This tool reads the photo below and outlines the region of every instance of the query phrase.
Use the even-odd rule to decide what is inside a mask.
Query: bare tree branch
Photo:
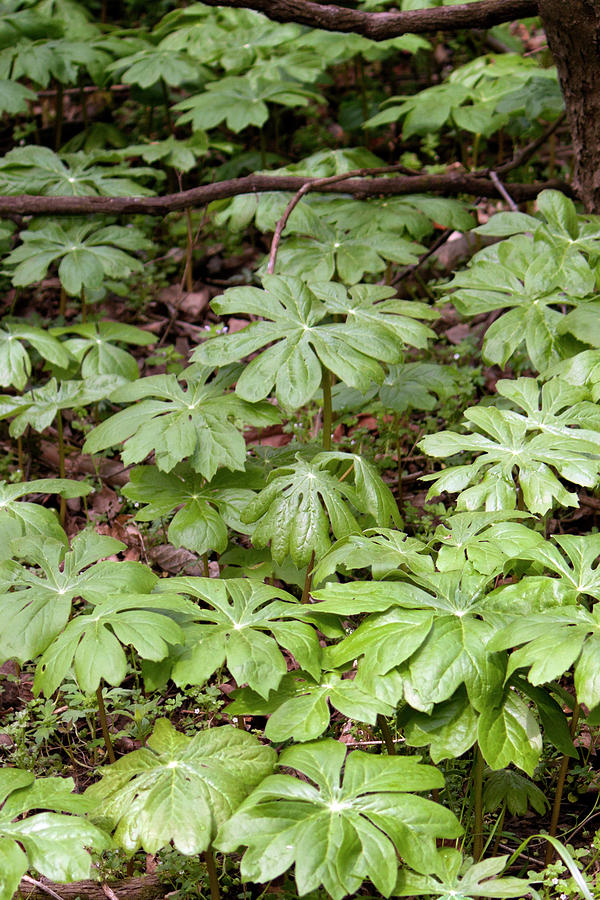
[[[190,207],[199,207],[214,201],[245,194],[285,191],[295,193],[306,185],[321,179],[296,176],[250,175],[245,177],[201,186],[178,193],[154,197],[60,197],[27,195],[0,196],[0,217],[10,218],[16,215],[131,215],[142,214],[158,216]],[[388,178],[359,178],[348,180],[341,186],[334,184],[323,184],[310,188],[318,192],[349,194],[361,199],[380,195],[393,196],[427,192],[449,195],[467,194],[484,197],[499,197],[499,192],[491,179],[463,172],[451,172],[434,175],[417,175]],[[554,188],[571,197],[575,196],[573,188],[562,180],[556,179],[546,182],[510,185],[511,194],[517,203],[533,199],[544,189]]]
[[[163,897],[168,890],[168,884],[154,875],[147,875],[143,877],[125,879],[114,883],[110,886],[89,880],[81,881],[67,884],[57,884],[47,880],[38,881],[26,876],[22,878],[18,893],[15,897],[21,896],[25,900],[48,900],[48,895],[55,897],[60,896],[62,900],[107,900],[106,887],[113,895],[117,894],[120,900],[158,900]]]
[[[455,30],[475,28],[488,28],[498,24],[520,18],[534,16],[538,13],[538,0],[481,0],[475,3],[409,11],[368,12],[331,5],[323,5],[312,0],[203,0],[205,5],[252,9],[261,12],[274,21],[297,23],[336,32],[355,32],[376,41],[382,41],[409,33],[430,33],[442,30]]]

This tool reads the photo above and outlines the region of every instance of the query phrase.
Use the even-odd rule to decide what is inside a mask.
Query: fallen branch
[[[311,0],[203,0],[205,5],[249,9],[261,12],[276,22],[291,22],[335,32],[354,32],[376,41],[382,41],[409,33],[432,33],[442,30],[455,30],[475,28],[488,28],[511,20],[538,15],[538,0],[481,0],[475,3],[418,10],[379,12],[368,12],[331,5],[322,5]]]
[[[295,193],[304,187],[322,179],[293,176],[253,175],[201,186],[177,193],[153,197],[62,197],[26,195],[0,196],[0,217],[10,217],[16,215],[133,215],[142,214],[158,216],[190,207],[203,206],[211,202],[244,194],[285,191]],[[490,178],[459,172],[432,175],[428,174],[369,179],[365,177],[348,180],[340,187],[336,184],[320,184],[310,188],[318,192],[349,194],[358,198],[405,195],[413,193],[437,193],[445,195],[467,194],[484,197],[500,197],[497,187]],[[560,190],[570,197],[575,197],[574,189],[563,180],[555,179],[544,183],[510,184],[511,194],[517,203],[535,199],[542,190],[549,188]],[[363,170],[364,176],[368,175],[370,170]]]
[[[169,888],[168,884],[155,875],[149,875],[142,877],[126,879],[114,882],[110,886],[91,880],[87,880],[65,884],[58,884],[44,879],[39,881],[26,877],[22,878],[19,888],[19,894],[23,900],[48,900],[49,895],[55,897],[60,896],[61,900],[107,900],[107,889],[112,894],[118,896],[119,900],[156,900],[163,897]]]

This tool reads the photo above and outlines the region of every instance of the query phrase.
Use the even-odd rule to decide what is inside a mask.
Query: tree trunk
[[[577,191],[588,212],[600,213],[600,0],[539,0],[539,10],[547,36],[548,44],[556,62],[572,135],[575,163],[574,177]]]

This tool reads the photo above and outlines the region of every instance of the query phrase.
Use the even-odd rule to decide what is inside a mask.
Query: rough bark
[[[162,215],[183,209],[203,206],[213,201],[244,194],[280,191],[297,192],[303,185],[316,179],[293,176],[252,175],[202,186],[178,193],[154,197],[61,197],[22,195],[14,196],[0,196],[0,218],[21,215],[88,215],[99,214],[116,215],[133,214]],[[502,197],[491,178],[460,172],[452,172],[436,175],[416,175],[387,178],[356,178],[339,184],[324,184],[315,186],[314,191],[350,194],[359,198],[383,195],[389,196],[428,192],[449,195],[469,194],[484,197]],[[554,180],[543,183],[505,185],[513,198],[518,203],[533,199],[545,188],[555,188],[573,197],[572,188],[562,180]]]
[[[432,33],[441,30],[454,31],[467,28],[488,28],[507,21],[537,15],[538,0],[481,0],[475,3],[429,9],[372,13],[304,0],[203,0],[206,5],[253,9],[278,22],[292,22],[336,32],[353,32],[377,41],[385,40],[408,33]]]
[[[539,0],[539,6],[549,45],[557,66],[572,135],[575,164],[575,187],[588,212],[600,213],[600,0]]]
[[[164,897],[169,889],[167,884],[154,875],[147,876],[110,882],[110,888],[120,900],[153,900]],[[74,900],[78,897],[82,900],[107,900],[107,895],[98,881],[87,880],[66,884],[55,883],[48,880],[40,878],[40,883],[45,885],[63,900]],[[22,880],[19,889],[19,894],[22,900],[50,900],[50,894],[27,880]]]

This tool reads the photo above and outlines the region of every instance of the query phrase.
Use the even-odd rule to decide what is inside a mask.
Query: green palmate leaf
[[[137,562],[97,561],[124,549],[124,544],[112,538],[84,530],[73,538],[70,551],[65,538],[61,542],[43,535],[21,538],[16,543],[17,554],[31,563],[31,567],[13,562],[11,566],[12,583],[20,590],[0,594],[0,603],[3,626],[0,638],[0,655],[4,660],[13,658],[22,663],[32,659],[45,650],[65,626],[70,616],[72,601],[79,596],[92,604],[101,603],[106,597],[127,592],[145,592],[151,590],[157,579],[147,567]]]
[[[485,575],[498,574],[502,572],[507,561],[516,557],[523,551],[536,547],[544,542],[542,535],[514,519],[528,518],[526,513],[514,510],[507,512],[499,510],[491,512],[461,512],[447,518],[445,524],[440,524],[436,529],[432,543],[438,547],[436,565],[439,570],[446,571],[453,569],[462,570],[467,560],[471,563],[476,571]]]
[[[9,255],[5,261],[11,272],[13,284],[20,286],[43,280],[50,264],[58,262],[58,274],[65,291],[72,295],[79,295],[82,290],[91,291],[101,287],[105,277],[118,279],[127,277],[134,271],[142,271],[142,263],[138,258],[125,251],[147,250],[154,246],[138,230],[127,227],[111,226],[102,227],[101,223],[92,221],[85,224],[73,224],[65,226],[57,223],[49,223],[21,232],[22,244]]]
[[[121,381],[120,377],[100,375],[81,380],[61,381],[60,386],[54,377],[41,387],[33,389],[18,397],[7,395],[0,395],[0,418],[13,418],[8,432],[14,437],[20,437],[28,426],[37,431],[42,431],[50,426],[60,410],[84,407],[108,396],[114,391],[115,383]]]
[[[62,632],[45,650],[37,667],[34,682],[34,692],[51,696],[65,678],[72,665],[77,682],[85,693],[94,693],[103,678],[108,684],[119,685],[125,678],[127,671],[127,661],[122,645],[132,645],[143,659],[158,662],[169,654],[169,645],[183,644],[184,634],[180,626],[168,616],[175,613],[194,617],[196,609],[194,604],[174,594],[134,594],[124,593],[96,603],[90,614],[80,614],[71,619]]]
[[[428,714],[406,708],[402,716],[402,723],[406,741],[409,746],[428,746],[431,759],[436,764],[447,758],[458,758],[473,746],[477,738],[477,726],[478,716],[468,698],[464,687],[460,687],[450,699],[434,706],[433,710]]]
[[[554,118],[563,108],[555,70],[541,68],[531,59],[526,59],[516,54],[483,56],[453,70],[447,82],[419,92],[418,97],[397,96],[386,100],[382,111],[367,121],[366,127],[375,127],[403,119],[403,137],[439,131],[448,122],[467,131],[488,137],[508,123],[511,110],[523,107],[522,95],[538,100],[533,112],[528,112],[533,121],[543,113]],[[408,8],[420,8],[421,3]]]
[[[449,366],[443,366],[433,363],[417,362],[391,366],[378,393],[383,407],[398,413],[403,413],[410,409],[431,410],[437,406],[438,402],[456,394],[459,386],[456,370]]]
[[[18,322],[4,322],[0,334],[0,386],[13,386],[22,392],[31,374],[32,368],[30,357],[22,343],[28,343],[39,353],[42,358],[53,364],[66,368],[70,360],[70,355],[67,349],[52,335],[43,329]]]
[[[469,269],[458,273],[443,289],[452,290],[451,301],[462,315],[473,315],[494,310],[509,309],[487,329],[483,346],[484,359],[503,367],[523,343],[535,368],[542,371],[573,353],[573,341],[561,334],[562,314],[559,309],[592,299],[595,289],[595,274],[581,254],[575,253],[575,260],[568,255],[557,259],[557,250],[542,238],[534,240],[522,235],[517,235],[476,254]]]
[[[260,77],[247,77],[229,76],[207,84],[205,92],[191,96],[176,105],[174,109],[185,112],[176,122],[180,125],[190,122],[193,128],[205,130],[212,128],[225,121],[228,128],[237,133],[251,125],[260,127],[267,121],[269,114],[268,104],[273,103],[288,107],[305,107],[312,101],[318,101],[322,99],[320,94],[295,82],[273,82]]]
[[[541,237],[556,249],[556,264],[557,268],[565,264],[565,258],[570,258],[571,264],[580,254],[594,263],[600,254],[600,217],[591,215],[578,215],[573,201],[557,190],[544,190],[537,196],[537,210],[543,215],[542,219],[520,213],[505,212],[491,217],[486,224],[474,229],[482,235],[504,236],[532,232]]]
[[[204,156],[208,152],[209,146],[208,136],[203,132],[197,130],[188,140],[179,140],[172,135],[164,140],[132,145],[130,144],[121,151],[123,157],[129,159],[139,156],[146,162],[151,164],[160,161],[182,172],[187,172],[196,166],[198,157]]]
[[[368,390],[373,381],[381,382],[384,370],[371,356],[367,334],[363,330],[358,350],[356,331],[342,323],[328,323],[334,311],[324,302],[299,277],[270,275],[263,278],[264,290],[248,287],[230,289],[212,304],[216,312],[225,315],[240,313],[261,316],[265,320],[253,322],[238,333],[219,337],[200,346],[191,357],[207,365],[221,365],[239,360],[255,351],[270,345],[246,366],[237,383],[236,391],[243,399],[253,402],[267,397],[274,385],[278,402],[287,409],[296,409],[308,403],[318,390],[322,380],[322,365],[332,371],[344,383],[364,391]],[[392,351],[396,360],[401,356],[401,344],[391,347],[394,332],[387,322],[383,321],[373,336],[375,358],[384,339],[386,359]],[[322,293],[325,285],[318,285]],[[373,306],[370,299],[365,306]]]
[[[478,723],[478,742],[483,756],[492,769],[504,769],[512,763],[532,776],[541,754],[543,745],[540,731],[536,719],[528,705],[511,689],[507,689],[501,703],[497,706],[490,705],[481,712]]]
[[[406,345],[424,348],[430,338],[434,337],[434,332],[418,319],[433,320],[438,316],[427,304],[416,301],[404,301],[393,297],[393,289],[379,285],[360,284],[348,289],[334,282],[319,283],[311,280],[310,289],[325,302],[330,312],[337,317],[345,316],[344,336],[355,349],[363,348],[367,334],[372,348],[369,352],[377,358],[392,363],[398,360],[399,346]]]
[[[491,898],[521,898],[527,896],[531,890],[530,880],[510,876],[501,878],[497,877],[507,865],[509,857],[505,856],[492,858],[473,864],[470,859],[463,860],[462,854],[454,848],[445,847],[439,850],[434,875],[424,876],[415,874],[405,869],[400,870],[394,896],[433,896],[447,900],[475,900],[480,897]]]
[[[147,88],[161,81],[172,86],[178,86],[185,83],[194,83],[203,82],[208,74],[187,53],[159,45],[149,46],[131,55],[125,56],[117,60],[107,67],[107,71],[113,72],[125,84],[136,84],[143,88]]]
[[[546,610],[543,614],[530,615],[526,630],[522,621],[516,621],[498,632],[492,640],[491,648],[520,647],[510,655],[508,674],[522,668],[528,669],[528,680],[534,685],[544,684],[558,678],[574,665],[574,680],[578,702],[586,704],[590,709],[600,704],[600,680],[599,676],[600,644],[600,607],[594,607],[592,613],[581,607],[566,607]]]
[[[596,567],[596,563],[600,554],[600,534],[588,535],[554,535],[552,539],[555,543],[548,541],[538,540],[535,545],[523,547],[517,555],[522,559],[531,560],[537,566],[550,571],[559,578],[548,579],[548,593],[561,594],[572,602],[584,596],[600,599],[600,573]],[[544,580],[540,577],[536,582],[541,586]],[[502,588],[496,596],[502,598]],[[524,579],[522,583],[526,583],[530,579]]]
[[[81,366],[81,375],[85,378],[98,375],[116,375],[130,381],[139,378],[139,372],[136,360],[131,354],[118,347],[118,343],[146,346],[155,342],[156,338],[152,335],[133,326],[116,322],[97,322],[68,325],[52,329],[53,335],[75,334],[79,336],[67,339],[63,345]]]
[[[52,77],[63,84],[77,82],[79,73],[83,75],[85,71],[98,82],[102,79],[104,68],[111,58],[91,41],[92,34],[87,33],[88,41],[64,39],[35,41],[24,38],[0,51],[0,72],[3,78],[10,74],[11,79],[25,78],[44,88],[48,87]],[[69,24],[69,32],[74,27],[72,20]]]
[[[230,820],[222,826],[215,842],[218,849],[229,853],[241,845],[249,847],[241,861],[242,878],[263,882],[279,876],[294,864],[298,893],[303,895],[322,885],[335,900],[356,892],[367,877],[384,896],[390,896],[396,881],[398,853],[419,871],[430,871],[435,862],[435,837],[456,837],[461,829],[453,814],[430,801],[409,793],[443,786],[442,776],[433,767],[421,765],[418,757],[377,757],[355,750],[347,758],[344,745],[329,739],[286,750],[280,757],[280,764],[297,770],[311,782],[288,775],[271,775],[259,785]]]
[[[566,506],[578,506],[577,495],[567,491],[555,473],[575,484],[591,487],[597,482],[600,471],[599,434],[597,427],[597,407],[587,402],[569,386],[556,379],[543,386],[540,407],[536,404],[539,390],[535,379],[518,379],[515,383],[501,382],[499,390],[524,410],[526,414],[488,407],[472,407],[466,410],[465,417],[469,424],[483,433],[459,434],[451,432],[443,432],[426,437],[419,445],[429,455],[448,457],[466,451],[481,452],[471,465],[453,466],[424,479],[436,482],[429,492],[430,496],[446,491],[461,491],[457,506],[464,509],[476,509],[484,506],[487,510],[514,509],[517,504],[517,484],[514,477],[515,471],[525,506],[534,513],[544,514],[556,503]],[[535,407],[528,405],[536,399]]]
[[[250,529],[240,521],[240,511],[254,498],[254,492],[243,486],[247,479],[246,472],[240,476],[237,485],[235,477],[229,472],[226,477],[219,473],[209,482],[193,471],[189,465],[181,464],[169,473],[162,472],[154,466],[141,466],[131,470],[129,483],[123,488],[123,494],[137,506],[144,504],[143,508],[136,513],[136,521],[151,521],[168,516],[177,509],[168,527],[168,540],[175,546],[185,547],[201,555],[213,549],[222,554],[228,545],[228,528],[245,533]]]
[[[297,205],[295,212],[302,205],[308,204],[322,220],[338,228],[349,230],[358,229],[375,229],[373,235],[392,232],[399,235],[406,231],[413,239],[420,240],[434,230],[434,223],[450,228],[463,231],[472,228],[474,221],[462,203],[453,199],[416,194],[382,199],[360,200],[345,198],[324,197],[314,194]],[[291,214],[285,233],[311,233]],[[369,162],[372,166],[383,165],[383,160]]]
[[[548,805],[548,800],[538,786],[518,773],[510,769],[504,769],[497,771],[489,772],[485,779],[483,799],[485,809],[492,811],[504,806],[512,815],[525,816],[530,805],[538,814],[543,815]]]
[[[156,179],[158,174],[151,169],[131,167],[128,163],[106,165],[103,156],[85,153],[57,154],[46,147],[32,145],[13,149],[0,160],[0,188],[3,194],[40,194],[52,196],[91,196],[98,195],[137,196],[149,195],[154,192],[139,184],[136,179],[151,176]]]
[[[66,539],[55,512],[37,503],[25,501],[21,498],[30,494],[50,494],[55,493],[65,498],[86,496],[93,489],[89,484],[62,479],[39,479],[34,481],[15,483],[0,482],[0,559],[9,558],[11,554],[11,540],[26,535],[32,537],[39,535],[65,543]]]
[[[435,705],[451,698],[460,685],[464,684],[471,704],[479,711],[500,700],[505,673],[505,660],[501,654],[491,653],[487,647],[495,629],[482,619],[486,608],[485,590],[490,577],[472,576],[467,569],[464,573],[459,571],[408,576],[416,583],[379,582],[332,585],[313,593],[314,598],[324,601],[310,607],[310,617],[337,614],[345,618],[361,612],[371,613],[352,634],[331,649],[329,659],[336,665],[359,656],[365,658],[361,665],[367,670],[383,674],[401,665],[405,699],[413,708],[429,713]]]
[[[296,225],[295,230],[304,232],[304,236],[287,237],[282,243],[278,255],[278,267],[291,275],[298,275],[310,280],[328,282],[337,275],[343,283],[353,285],[360,281],[366,273],[373,274],[384,272],[388,260],[404,265],[415,264],[425,248],[418,244],[382,230],[371,219],[371,225],[351,229],[346,223],[337,226],[329,225],[307,207],[303,211],[304,223]],[[413,305],[407,302],[395,301],[407,311]],[[361,285],[363,295],[368,296],[366,285]],[[431,310],[423,304],[419,304],[429,312],[431,317]],[[330,287],[328,293],[334,293]]]
[[[29,101],[37,100],[37,95],[29,88],[15,81],[4,79],[0,79],[0,112],[12,114],[27,113],[29,110]]]
[[[217,830],[232,814],[244,799],[273,769],[276,757],[274,751],[260,743],[254,736],[228,725],[199,731],[192,739],[176,731],[167,719],[159,719],[146,747],[123,756],[113,765],[104,769],[101,781],[89,788],[86,793],[102,820],[116,827],[114,838],[129,853],[141,848],[152,855],[172,842],[177,850],[187,855],[198,854],[209,846]]]
[[[202,684],[225,663],[239,685],[247,684],[264,697],[278,687],[287,669],[286,660],[280,649],[284,648],[293,655],[301,667],[317,679],[320,674],[321,649],[316,631],[306,623],[295,621],[300,604],[290,593],[256,581],[240,579],[216,580],[208,578],[186,577],[171,579],[165,585],[169,590],[189,594],[202,600],[203,605],[197,607],[195,618],[204,624],[186,627],[185,646],[177,653],[171,677],[178,684]]]
[[[279,413],[269,404],[251,404],[226,391],[232,379],[220,377],[209,381],[210,369],[191,366],[181,378],[189,383],[186,391],[175,375],[160,375],[143,378],[114,392],[111,399],[123,403],[135,403],[135,407],[125,409],[111,417],[91,432],[84,445],[84,452],[97,453],[111,446],[125,442],[122,458],[125,465],[144,460],[150,453],[155,452],[156,464],[162,471],[170,472],[182,459],[189,458],[192,469],[210,480],[221,465],[234,470],[243,470],[246,459],[246,445],[238,424],[265,425],[280,421]]]
[[[330,721],[330,706],[349,719],[374,725],[378,715],[392,715],[395,707],[364,689],[357,680],[343,678],[339,672],[325,671],[318,680],[303,672],[291,672],[284,676],[278,689],[272,692],[266,700],[250,688],[243,688],[235,692],[233,703],[228,706],[227,711],[229,715],[269,715],[264,735],[273,742],[282,742],[292,738],[297,741],[309,741],[318,738],[328,726]]]
[[[90,877],[92,860],[88,850],[102,851],[110,848],[112,843],[108,835],[81,816],[62,813],[86,813],[91,806],[83,797],[72,793],[74,785],[72,780],[53,777],[35,779],[33,774],[17,768],[2,768],[0,772],[0,900],[10,900],[18,889],[21,878],[31,866],[53,881],[72,882]],[[38,810],[34,815],[25,815],[31,810]]]
[[[278,468],[269,476],[266,488],[242,511],[242,521],[255,524],[252,536],[253,545],[259,549],[270,544],[273,558],[279,564],[289,555],[298,566],[306,565],[314,554],[315,559],[320,559],[331,546],[330,532],[338,539],[361,530],[352,510],[364,513],[383,526],[397,519],[397,509],[390,490],[381,479],[373,466],[357,455],[341,453],[324,452],[318,454],[309,462],[298,453],[294,465]]]
[[[317,585],[335,571],[371,568],[374,580],[382,579],[406,570],[421,574],[433,570],[433,561],[426,551],[426,545],[421,541],[395,529],[367,529],[363,534],[351,534],[337,541],[316,566],[313,575],[313,584]]]

